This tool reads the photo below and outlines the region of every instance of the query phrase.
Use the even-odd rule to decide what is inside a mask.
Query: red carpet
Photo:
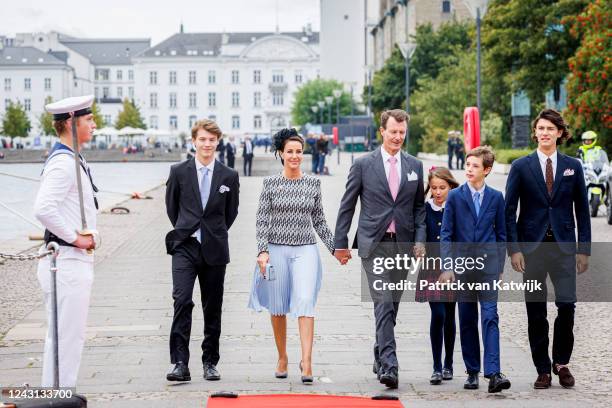
[[[241,395],[236,398],[216,398],[212,397],[208,399],[207,407],[210,408],[403,408],[402,402],[395,400],[373,400],[372,398],[343,396],[303,394],[278,394],[276,395]]]

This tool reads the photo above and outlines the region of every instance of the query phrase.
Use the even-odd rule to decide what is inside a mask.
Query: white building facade
[[[188,135],[195,120],[206,118],[215,120],[225,134],[241,136],[273,133],[277,130],[291,125],[291,109],[295,91],[306,82],[317,77],[319,72],[318,34],[304,31],[299,33],[179,33],[134,58],[136,96],[135,101],[150,128],[164,129]]]

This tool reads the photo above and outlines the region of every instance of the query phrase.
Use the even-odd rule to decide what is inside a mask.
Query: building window
[[[158,117],[155,115],[151,116],[150,119],[149,124],[150,122],[150,128],[155,129],[159,128],[158,127]]]
[[[134,80],[134,72],[133,70],[129,70],[128,73],[128,80],[130,80],[130,81]]]
[[[445,13],[450,13],[451,11],[451,1],[449,0],[446,0],[442,1],[442,12]]]
[[[197,95],[195,92],[191,92],[190,94],[189,92],[189,108],[196,108],[197,106]],[[190,126],[191,128],[191,125]]]
[[[177,106],[177,95],[175,92],[171,92],[169,95],[169,107],[172,108],[176,108]]]
[[[234,84],[238,84],[239,82],[239,71],[237,70],[233,70],[231,74],[231,83]]]
[[[45,78],[44,81],[44,89],[48,91],[49,90],[51,90],[51,78]]]
[[[104,99],[108,98],[110,93],[109,88],[110,87],[103,87],[102,90],[102,98]]]
[[[31,110],[31,99],[27,98],[25,98],[24,101],[24,109],[26,112],[30,112]]]
[[[134,88],[132,87],[128,87],[128,95],[130,99],[134,99]]]
[[[169,74],[169,84],[171,85],[175,85],[177,81],[176,71],[170,71]]]
[[[178,123],[177,116],[175,115],[171,115],[169,118],[169,126],[171,130],[176,130],[178,127]]]
[[[25,78],[24,81],[24,89],[27,91],[31,90],[31,79],[29,78]]]
[[[157,85],[157,72],[155,71],[150,71],[150,85]]]
[[[253,127],[256,129],[261,129],[262,125],[262,118],[260,115],[256,115],[254,116]]]
[[[208,106],[211,107],[216,107],[216,93],[214,92],[209,92],[208,95]]]
[[[11,104],[11,100],[7,98],[5,100],[5,110],[7,110]]]
[[[122,70],[117,70],[116,75],[117,80],[123,80],[123,74]]]
[[[196,84],[197,82],[196,71],[189,71],[189,84]]]
[[[283,106],[284,104],[284,92],[280,91],[275,91],[272,93],[273,99],[273,105],[276,106]]]
[[[209,120],[217,122],[216,121],[216,115],[209,115],[208,118]]]
[[[258,84],[262,83],[261,82],[261,71],[259,70],[254,70],[253,73],[253,83]]]
[[[239,129],[240,127],[240,116],[236,115],[235,115],[233,116],[232,117],[232,129]]]
[[[99,99],[99,88],[97,87],[94,88],[94,93],[95,99]]]
[[[240,103],[239,92],[232,92],[232,107],[239,107]]]
[[[105,125],[110,125],[112,123],[112,119],[111,115],[103,115],[103,121]]]
[[[272,82],[275,83],[283,83],[284,81],[283,73],[280,71],[274,71],[272,77]]]
[[[158,106],[158,97],[157,93],[150,93],[150,107],[153,108],[157,108]]]
[[[216,82],[216,72],[212,70],[210,71],[208,71],[208,83],[211,84],[215,84]]]
[[[117,97],[121,99],[123,98],[123,89],[122,87],[118,87],[117,90]]]
[[[261,92],[254,92],[254,107],[261,107]]]
[[[5,78],[4,81],[4,90],[7,91],[11,91],[11,79],[9,78]]]
[[[297,84],[301,84],[303,82],[303,78],[302,71],[296,71],[295,74],[295,83]]]
[[[108,81],[110,77],[110,70],[108,69],[96,69],[95,72],[95,80],[97,80]]]
[[[193,127],[197,120],[197,116],[193,115],[190,115],[189,118],[189,128],[191,129]]]

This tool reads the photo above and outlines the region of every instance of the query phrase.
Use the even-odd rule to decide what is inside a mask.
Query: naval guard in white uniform
[[[84,158],[79,153],[79,161],[75,161],[75,150],[77,154],[81,145],[91,140],[96,127],[91,109],[94,96],[83,96],[68,98],[45,106],[46,110],[53,115],[53,125],[60,139],[52,149],[42,171],[40,187],[35,201],[35,215],[45,228],[45,244],[53,240],[61,246],[57,260],[57,297],[59,373],[59,387],[75,387],[85,339],[86,324],[94,272],[94,261],[93,250],[97,243],[96,223],[97,201],[95,197],[96,188],[93,182],[89,168]],[[42,258],[38,267],[38,278],[44,295],[49,325],[45,342],[41,387],[52,387],[54,378],[54,343],[51,326],[53,310],[51,288],[50,262],[48,258]]]

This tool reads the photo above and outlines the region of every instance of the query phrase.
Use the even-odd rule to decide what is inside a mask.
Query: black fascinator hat
[[[303,147],[304,143],[304,139],[299,134],[295,128],[284,128],[277,132],[273,137],[273,141],[272,141],[275,153],[274,153],[277,158],[278,153],[283,151],[285,145],[287,141],[292,140],[299,141]],[[281,161],[284,165],[284,161],[281,157]]]

